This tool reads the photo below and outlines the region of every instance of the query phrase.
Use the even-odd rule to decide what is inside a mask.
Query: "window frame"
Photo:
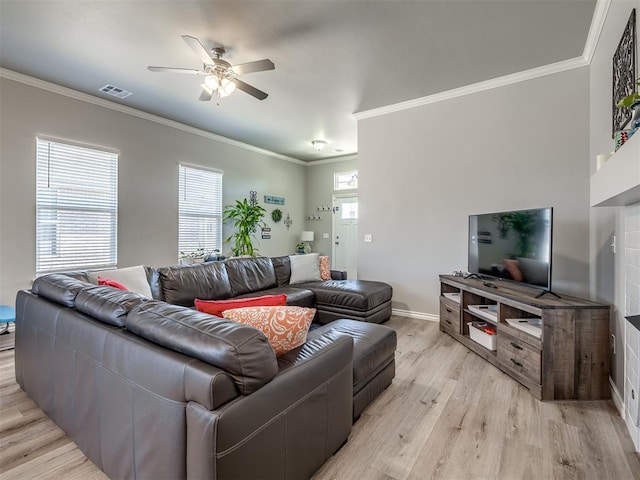
[[[118,174],[119,152],[112,149],[63,140],[38,136],[36,140],[36,202],[35,222],[36,236],[35,263],[37,275],[59,271],[111,268],[117,266],[118,208]]]
[[[224,172],[216,169],[180,162],[178,168],[178,257],[182,258],[186,256],[198,256],[197,250],[201,248],[206,255],[222,251],[223,209],[223,202],[222,193]],[[213,195],[217,198],[213,199],[212,208],[208,210],[200,209],[201,205],[185,204],[186,198],[189,194],[188,187],[194,183],[189,181],[189,174],[204,177],[210,177],[209,180],[213,181]],[[188,233],[183,231],[185,224],[196,219],[204,219],[206,223],[199,228],[210,229],[210,231],[200,231],[198,240],[185,238]],[[205,194],[202,190],[192,191],[192,195],[201,195]],[[202,236],[214,237],[202,240]],[[206,219],[214,221],[207,225]]]

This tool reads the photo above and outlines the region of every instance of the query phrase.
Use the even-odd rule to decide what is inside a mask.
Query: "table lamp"
[[[301,240],[304,244],[304,253],[310,253],[311,251],[311,247],[308,242],[314,242],[314,232],[312,231],[302,231],[301,236]]]

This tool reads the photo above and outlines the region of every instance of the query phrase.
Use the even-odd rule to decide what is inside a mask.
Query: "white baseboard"
[[[611,377],[609,377],[609,382],[611,390],[611,397],[613,401],[616,408],[623,419],[625,418],[625,410],[624,401]]]
[[[392,309],[392,315],[400,316],[410,318],[429,321],[439,322],[439,315],[430,314],[419,312],[414,312],[405,310],[397,309]]]

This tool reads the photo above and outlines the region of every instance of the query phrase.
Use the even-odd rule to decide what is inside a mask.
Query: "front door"
[[[357,279],[357,249],[358,215],[358,195],[350,194],[343,196],[335,195],[333,201],[333,250],[332,254],[333,262],[332,268],[338,270],[345,270],[349,279]]]

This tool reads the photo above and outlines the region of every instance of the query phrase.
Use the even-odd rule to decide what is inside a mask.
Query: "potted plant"
[[[617,108],[631,108],[633,112],[633,116],[631,122],[631,129],[633,130],[633,134],[640,126],[640,94],[638,91],[634,91],[633,93],[621,99],[617,104]],[[636,84],[640,89],[640,80]]]
[[[192,252],[186,253],[182,251],[179,252],[180,262],[181,265],[186,265],[196,263],[204,263],[205,259],[209,254],[204,248],[201,247]]]
[[[225,240],[226,243],[232,243],[231,249],[234,256],[242,256],[247,255],[255,258],[258,251],[253,244],[254,237],[258,226],[267,226],[263,220],[266,211],[263,207],[256,203],[251,203],[246,198],[241,201],[237,199],[234,205],[226,205],[223,214],[223,220],[226,222],[232,222],[236,229],[234,233]]]
[[[632,107],[640,102],[640,94],[636,91],[631,94],[623,98],[617,103],[617,107],[621,108],[628,107]],[[640,88],[640,81],[636,82],[636,84]]]

